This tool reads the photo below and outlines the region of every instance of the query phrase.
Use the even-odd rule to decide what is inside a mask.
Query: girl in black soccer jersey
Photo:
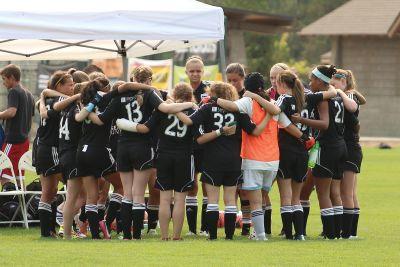
[[[344,174],[341,183],[340,193],[343,204],[343,221],[342,238],[349,238],[352,236],[357,237],[357,231],[359,208],[356,192],[356,175],[360,172],[362,159],[362,151],[359,142],[359,129],[360,127],[358,119],[359,109],[354,113],[350,113],[346,111],[344,122],[345,125],[344,136],[348,153],[348,157],[344,166]],[[366,102],[365,98],[356,89],[356,85],[353,73],[349,70],[337,69],[337,73],[333,77],[330,83],[337,88],[342,90],[359,105],[365,104]]]
[[[159,138],[157,153],[158,156],[156,161],[157,177],[155,187],[161,191],[160,196],[161,197],[159,215],[162,240],[168,240],[169,236],[168,232],[169,228],[169,222],[171,218],[171,202],[173,197],[174,205],[172,213],[173,229],[173,240],[180,240],[184,218],[185,204],[185,199],[188,191],[192,189],[194,184],[193,139],[194,131],[193,127],[189,127],[180,122],[175,115],[155,111],[148,121],[144,125],[131,122],[125,119],[118,119],[117,124],[122,130],[135,132],[139,132],[145,134],[150,131],[156,131]],[[193,96],[192,89],[187,83],[180,83],[175,86],[172,96],[175,102],[179,103],[192,101]],[[190,116],[195,110],[191,108],[182,112]]]
[[[41,94],[40,105],[40,113],[41,117],[40,124],[37,134],[36,140],[37,146],[35,153],[35,165],[37,173],[40,177],[42,188],[42,194],[38,209],[41,228],[41,236],[46,237],[55,235],[55,230],[56,204],[53,202],[56,195],[58,183],[61,179],[61,175],[59,163],[58,150],[58,142],[60,113],[52,109],[55,103],[63,98],[58,97],[45,99]],[[62,71],[58,71],[52,75],[49,84],[49,88],[65,95],[72,95],[73,87],[73,81],[71,75]]]
[[[284,129],[279,129],[279,143],[280,153],[279,170],[277,174],[281,203],[281,215],[284,232],[286,239],[293,239],[292,232],[292,222],[295,230],[294,240],[304,240],[303,210],[300,201],[300,192],[307,172],[308,158],[307,147],[298,139],[289,134]],[[280,95],[275,104],[279,107],[280,111],[285,113],[290,118],[294,113],[299,113],[302,117],[309,118],[315,107],[321,100],[336,96],[336,91],[332,86],[328,91],[314,94],[304,94],[304,89],[302,83],[295,74],[288,70],[279,73],[276,78],[277,93]],[[308,125],[297,124],[297,127],[302,131],[305,136],[310,136]]]
[[[61,171],[63,175],[63,179],[67,184],[67,195],[63,210],[63,237],[70,240],[72,233],[72,223],[74,215],[78,212],[81,206],[85,204],[85,198],[81,198],[85,195],[81,185],[81,180],[77,178],[77,171],[76,154],[77,148],[81,134],[81,130],[82,126],[80,122],[75,121],[75,114],[79,112],[80,109],[79,104],[80,93],[81,89],[84,85],[84,83],[80,83],[74,85],[74,95],[62,101],[57,103],[60,106],[56,106],[53,108],[62,110],[61,113],[59,132],[59,154]]]
[[[335,211],[332,204],[337,204],[340,202],[335,198],[331,198],[331,194],[334,193],[335,184],[340,184],[340,180],[343,174],[343,167],[347,152],[343,137],[345,104],[349,110],[357,106],[349,107],[355,102],[347,98],[342,99],[343,96],[339,95],[328,100],[318,104],[318,112],[316,115],[317,120],[314,120],[302,117],[298,114],[292,115],[291,119],[295,122],[309,126],[320,131],[317,137],[320,146],[315,166],[312,171],[313,175],[321,211],[321,216],[323,224],[323,231],[325,236],[330,239],[334,239],[340,231],[341,217],[343,213],[339,206],[335,206]],[[329,83],[336,70],[334,66],[322,66],[317,67],[312,71],[311,78],[310,87],[313,92],[322,91],[326,91],[329,87]]]
[[[85,121],[82,124],[82,134],[78,146],[78,151],[76,155],[77,169],[77,176],[82,178],[76,181],[82,184],[87,194],[85,211],[90,227],[93,239],[99,239],[99,221],[97,203],[99,194],[98,185],[98,179],[107,175],[113,172],[115,167],[115,162],[107,145],[109,140],[111,124],[100,126],[95,125],[89,120],[85,119],[89,112],[94,111],[103,111],[110,100],[116,93],[110,93],[102,97],[103,93],[102,90],[106,91],[105,82],[100,79],[96,79],[87,83],[83,88],[81,94],[81,102],[85,107],[78,113],[74,115],[77,122]],[[109,238],[109,236],[103,224],[102,228],[105,238]]]
[[[245,92],[244,83],[245,73],[244,66],[239,63],[232,63],[227,66],[226,71],[227,82],[233,86],[234,86],[240,98],[242,98]],[[245,190],[238,189],[240,200],[242,215],[242,236],[248,236],[250,233],[251,220],[250,203],[247,195]]]
[[[219,195],[220,187],[223,186],[224,192],[225,213],[224,218],[226,239],[232,239],[234,234],[237,210],[236,203],[236,195],[237,185],[241,183],[242,172],[241,174],[240,141],[241,129],[254,135],[259,135],[264,129],[270,119],[270,115],[266,115],[258,127],[252,123],[247,115],[239,113],[231,113],[221,108],[215,103],[210,103],[204,105],[197,111],[189,117],[180,113],[177,115],[182,122],[187,125],[202,125],[204,134],[197,138],[197,143],[204,144],[204,151],[208,157],[203,159],[203,172],[200,180],[205,184],[208,197],[208,202],[206,215],[207,227],[209,234],[209,239],[213,240],[217,238],[217,224],[219,217]],[[233,101],[238,99],[236,89],[230,85],[225,83],[217,82],[211,86],[210,91],[212,98],[219,98]],[[236,124],[236,128],[228,127]]]
[[[188,235],[197,234],[197,218],[198,202],[197,198],[198,188],[197,176],[202,170],[201,166],[203,159],[203,148],[195,142],[194,149],[195,173],[195,183],[193,190],[189,191],[188,195],[186,199],[186,213],[189,230]],[[187,59],[186,63],[185,68],[186,73],[189,79],[190,84],[193,89],[194,100],[197,105],[200,105],[202,100],[203,99],[208,96],[208,86],[202,79],[204,72],[204,64],[200,56],[192,56]],[[202,189],[203,195],[201,217],[201,224],[200,235],[207,235],[207,232],[205,220],[205,214],[207,207],[208,200],[206,191],[204,186],[202,183]]]
[[[131,227],[133,222],[133,239],[140,239],[143,226],[145,207],[144,197],[146,186],[148,182],[153,162],[154,153],[151,145],[151,136],[148,134],[139,134],[125,131],[121,131],[118,141],[117,163],[124,189],[124,200],[122,201],[121,216],[123,225],[124,239],[132,239]],[[89,116],[90,120],[99,125],[106,124],[117,118],[124,118],[137,123],[144,123],[151,115],[154,109],[167,113],[175,113],[193,106],[192,102],[168,104],[162,101],[156,90],[152,89],[139,92],[134,90],[136,85],[135,83],[126,83],[119,87],[118,91],[125,91],[125,93],[120,95],[112,100],[106,109],[101,114],[97,115],[93,113]],[[135,69],[135,76],[146,73],[147,78],[145,83],[149,84],[152,74],[151,69],[147,66],[140,66]]]

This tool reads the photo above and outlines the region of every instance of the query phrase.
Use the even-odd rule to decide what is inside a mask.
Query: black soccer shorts
[[[177,153],[159,152],[158,157],[156,162],[157,174],[157,178],[156,182],[155,187],[162,191],[173,190],[179,192],[186,192],[192,190],[194,185],[194,158],[192,154],[188,152]]]
[[[36,169],[36,173],[39,175],[48,176],[56,174],[61,172],[60,167],[59,161],[58,148],[53,146],[39,145],[38,145],[36,153],[35,164]]]
[[[325,178],[332,178],[336,180],[341,180],[343,176],[344,166],[347,156],[347,150],[344,141],[343,144],[331,146],[321,146],[319,149],[315,167],[313,168],[312,173],[314,177]]]
[[[77,150],[73,149],[74,150],[68,150],[61,153],[60,154],[60,165],[63,181],[65,184],[70,179],[76,178],[78,173],[77,172],[77,165],[76,158]]]
[[[202,171],[202,166],[204,151],[204,149],[200,148],[195,148],[193,152],[194,157],[195,171],[197,173],[201,173]]]
[[[115,161],[110,152],[110,149],[105,147],[89,145],[84,145],[79,147],[76,156],[77,166],[77,176],[80,177],[89,176],[93,176],[96,178],[104,177],[108,174],[116,172],[115,165]]]
[[[348,156],[345,162],[344,167],[344,171],[350,171],[356,173],[360,173],[363,156],[362,150],[360,144],[358,143],[346,143],[347,150]]]
[[[242,176],[242,172],[241,170],[233,171],[219,171],[207,170],[203,170],[200,180],[205,183],[215,186],[236,186],[242,183],[243,181]]]
[[[117,156],[117,167],[118,171],[123,172],[129,172],[134,170],[146,170],[153,167],[154,151],[150,144],[142,143],[131,144],[129,143],[118,143]]]
[[[280,156],[279,169],[277,173],[277,177],[282,179],[286,179],[290,178],[299,183],[301,183],[305,180],[308,168],[308,156],[307,152],[303,153],[297,153],[289,150],[281,149],[280,152]]]

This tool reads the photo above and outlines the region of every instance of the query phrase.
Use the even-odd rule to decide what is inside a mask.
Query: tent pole
[[[121,54],[122,58],[123,76],[122,78],[123,80],[128,82],[129,81],[128,64],[129,66],[127,55],[125,44],[126,42],[125,40],[121,40],[121,44],[119,53]]]
[[[219,40],[221,41],[218,41],[219,46],[220,58],[220,67],[222,75],[223,81],[226,81],[226,76],[225,72],[226,66],[226,58],[225,49],[224,40]]]
[[[125,53],[123,56],[122,54],[122,59],[123,75],[123,80],[125,81],[129,81],[128,67],[129,69],[128,59]]]

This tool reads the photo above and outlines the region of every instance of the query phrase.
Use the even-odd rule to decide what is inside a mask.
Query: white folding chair
[[[26,170],[36,172],[35,168],[32,164],[32,151],[28,150],[30,151],[25,152],[20,159],[18,167],[20,177],[22,177],[21,174],[22,174],[22,170]],[[34,195],[40,195],[43,193],[40,191],[30,191],[24,190],[24,196],[28,195],[27,194],[31,195],[31,196],[28,200],[25,206],[25,212],[27,218],[27,209],[34,197]],[[64,191],[59,191],[56,193],[62,195],[66,196],[66,186],[64,186]],[[29,220],[27,219],[27,224],[34,222],[41,222],[38,220]],[[65,197],[64,196],[64,199],[65,201]]]
[[[26,212],[25,201],[25,197],[23,189],[20,189],[19,188],[17,184],[17,180],[14,172],[12,162],[4,152],[0,151],[0,169],[11,169],[12,179],[10,179],[14,184],[16,189],[12,191],[0,192],[0,197],[1,195],[6,196],[18,196],[19,204],[18,209],[14,212],[13,216],[10,221],[4,221],[0,222],[0,224],[8,224],[9,222],[9,226],[10,226],[15,223],[25,224],[24,225],[27,229],[28,227],[27,216]],[[18,212],[21,212],[23,218],[22,222],[21,220],[15,220],[15,219],[18,214]],[[19,177],[19,181],[20,183],[22,188],[23,188],[23,183],[21,174]]]

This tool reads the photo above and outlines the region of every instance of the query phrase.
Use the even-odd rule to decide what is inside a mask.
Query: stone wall
[[[357,37],[341,37],[341,53],[340,58],[343,68],[352,70],[357,80],[359,91],[364,94],[367,99],[367,104],[361,107],[360,117],[361,127],[361,135],[367,136],[400,137],[400,119],[398,115],[400,108],[400,37],[393,38],[370,36],[372,37]]]

